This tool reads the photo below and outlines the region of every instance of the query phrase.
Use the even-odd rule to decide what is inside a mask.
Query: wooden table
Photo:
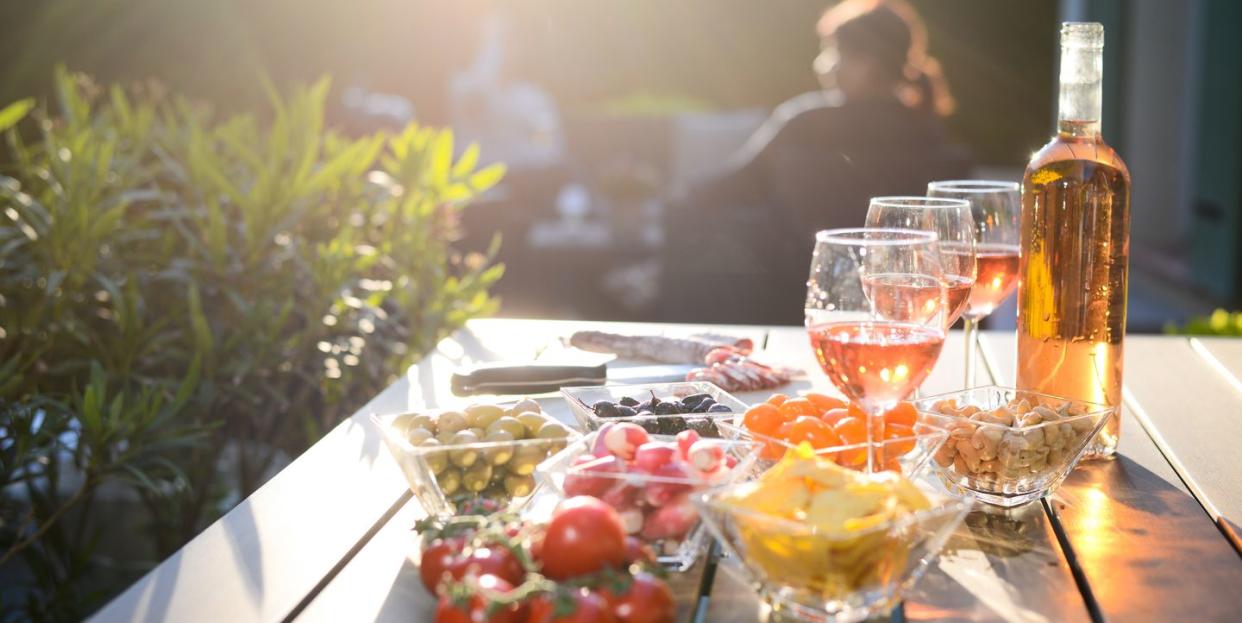
[[[1009,511],[985,507],[973,511],[893,618],[962,621],[1230,621],[1242,618],[1242,560],[1237,536],[1242,515],[1242,340],[1133,336],[1127,339],[1125,405],[1119,455],[1115,460],[1081,465],[1053,497]],[[459,332],[242,503],[96,614],[93,621],[430,621],[429,599],[410,560],[411,526],[422,513],[367,415],[465,403],[448,392],[448,375],[459,363],[532,358],[560,337],[587,326],[625,332],[685,333],[706,327],[482,319]],[[686,620],[755,622],[761,616],[756,596],[727,562],[705,577],[706,562],[674,580]],[[765,360],[803,367],[809,378],[783,390],[830,389],[815,364],[800,327],[710,327],[754,338]],[[984,332],[980,346],[984,360],[977,383],[1008,382],[1013,374],[1014,336]],[[927,394],[959,389],[964,351],[961,336],[952,335],[923,390]],[[554,394],[538,398],[548,413],[572,422],[566,406]],[[767,397],[762,393],[739,395],[749,402]]]

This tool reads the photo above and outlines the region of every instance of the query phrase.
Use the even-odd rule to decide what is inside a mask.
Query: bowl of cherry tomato
[[[689,497],[710,487],[725,484],[749,475],[756,458],[757,443],[744,439],[731,440],[702,437],[692,429],[675,435],[651,435],[634,422],[610,422],[574,443],[536,468],[536,479],[548,489],[569,496],[585,495],[601,499],[617,511],[627,534],[638,538],[654,550],[660,563],[671,570],[683,571],[693,566],[702,549],[705,533],[700,524],[698,512]]]
[[[609,505],[591,497],[564,499],[544,522],[533,522],[510,515],[434,518],[420,522],[417,556],[420,579],[429,592],[437,598],[434,623],[559,623],[620,621],[649,621],[653,623],[674,623],[678,608],[670,587],[652,571],[655,559],[650,549],[624,533],[619,516]]]
[[[874,469],[896,471],[910,475],[922,469],[947,439],[948,431],[921,420],[918,412],[911,403],[902,402],[873,422],[870,442],[867,433],[867,415],[857,406],[837,398],[818,393],[809,393],[794,398],[776,394],[764,402],[753,405],[732,423],[718,424],[729,438],[751,439],[760,444],[759,459],[765,466],[779,459],[790,449],[804,442],[809,444],[818,456],[829,458],[841,466],[859,470],[866,469],[869,455]]]

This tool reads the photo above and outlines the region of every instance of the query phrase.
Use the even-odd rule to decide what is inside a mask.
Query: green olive
[[[414,428],[413,421],[417,418],[419,414],[413,413],[400,414],[392,420],[391,425],[394,429],[404,432]]]
[[[548,421],[539,429],[536,436],[545,439],[557,439],[569,437],[569,429],[563,424],[557,421]]]
[[[436,438],[441,445],[450,445],[454,443],[453,439],[456,437],[457,431],[440,431],[436,436]]]
[[[448,465],[448,453],[442,450],[433,450],[421,453],[428,466],[434,474],[440,474],[445,471]],[[428,439],[420,447],[427,448],[434,448],[442,444],[436,439]]]
[[[468,428],[467,422],[464,414],[458,411],[444,411],[437,417],[435,421],[438,433],[444,433],[446,432],[455,433],[464,429]]]
[[[524,437],[533,437],[547,421],[551,421],[551,419],[540,413],[530,411],[521,413],[517,416],[517,420],[522,423],[526,431]]]
[[[478,450],[470,448],[462,448],[449,451],[449,460],[455,465],[459,467],[469,467],[475,464],[478,459],[479,454]],[[461,445],[477,443],[481,440],[474,433],[464,430],[454,434],[452,442],[453,445]]]
[[[548,453],[547,444],[536,443],[530,442],[522,445],[516,449],[514,455],[507,465],[507,469],[512,473],[525,476],[533,473],[535,467],[547,457]]]
[[[464,429],[471,432],[481,439],[485,437],[487,433],[484,428],[476,427],[470,427],[472,428]]]
[[[535,481],[532,475],[522,475],[510,474],[504,477],[504,486],[506,491],[511,495],[515,497],[523,497],[529,495],[532,491],[535,485]]]
[[[493,472],[493,467],[485,462],[480,462],[464,471],[462,478],[462,482],[466,489],[471,492],[476,493],[480,492],[487,488],[491,480]]]
[[[525,412],[541,413],[541,408],[538,402],[529,398],[525,398],[518,402],[509,409],[509,414],[515,416]]]
[[[437,476],[437,482],[442,492],[447,496],[455,494],[461,487],[463,483],[462,473],[454,469],[448,469]]]
[[[551,451],[558,451],[564,448],[568,444],[564,440],[568,438],[569,434],[569,430],[564,424],[554,421],[550,421],[540,428],[537,434],[537,438],[560,440],[552,443],[549,447]]]
[[[504,431],[509,433],[515,439],[522,439],[527,437],[527,431],[522,422],[515,418],[505,416],[497,419],[487,428],[487,434],[491,434],[498,431]]]
[[[392,422],[392,426],[403,428],[407,431],[426,431],[436,435],[436,420],[424,413],[405,413],[405,415],[399,416]]]
[[[435,439],[434,434],[429,430],[422,428],[412,428],[407,430],[406,435],[407,441],[412,445],[417,446],[422,445],[427,441]]]
[[[477,427],[487,429],[491,423],[504,416],[504,409],[498,406],[490,404],[478,404],[469,406],[465,410],[466,417],[471,427]]]
[[[489,463],[493,465],[501,465],[509,461],[512,457],[514,453],[514,446],[507,443],[504,445],[500,445],[490,448],[484,450],[484,455]],[[484,437],[483,441],[488,443],[499,442],[513,442],[514,436],[508,432],[503,430],[496,430]]]

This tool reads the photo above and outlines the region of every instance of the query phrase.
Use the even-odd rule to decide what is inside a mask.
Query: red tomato
[[[447,574],[452,575],[463,561],[458,555],[462,547],[462,543],[452,540],[437,539],[423,550],[419,566],[419,573],[425,587],[433,594],[437,592],[437,587]]]
[[[615,619],[608,601],[598,594],[586,589],[581,589],[571,594],[550,595],[545,593],[534,598],[529,604],[529,612],[525,623],[615,623]]]
[[[655,562],[656,558],[654,551],[650,545],[633,536],[626,536],[625,543],[626,552],[625,559],[627,563],[644,562]]]
[[[489,602],[483,595],[475,594],[469,598],[468,603],[453,603],[446,594],[441,596],[435,615],[434,623],[519,623],[522,619],[519,605],[515,604],[502,608],[497,608],[489,614]],[[478,585],[481,589],[504,593],[512,590],[513,586],[504,580],[491,575],[483,575],[478,578]]]
[[[592,497],[580,496],[567,499],[558,506],[547,526],[542,546],[544,574],[555,580],[565,580],[575,576],[595,572],[607,567],[622,567],[625,563],[626,546],[625,541],[626,533],[618,513],[606,503]]]
[[[664,582],[647,573],[641,572],[634,575],[627,591],[618,596],[605,589],[604,595],[612,606],[617,623],[674,623],[676,616],[676,605],[670,589]]]
[[[467,575],[493,575],[513,585],[521,584],[525,580],[526,572],[521,563],[513,553],[504,547],[492,545],[473,549],[468,556],[461,558],[460,563],[448,569],[452,579],[460,581]]]

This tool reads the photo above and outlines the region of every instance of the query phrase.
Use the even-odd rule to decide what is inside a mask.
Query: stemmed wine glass
[[[966,358],[965,381],[968,388],[974,385],[977,350],[977,332],[978,322],[989,315],[1016,289],[1020,235],[1020,197],[1019,186],[1016,182],[972,180],[932,181],[928,186],[928,196],[961,199],[970,202],[975,230],[977,274],[975,284],[970,293],[963,316],[963,327],[966,339]]]
[[[976,279],[975,227],[970,202],[960,199],[891,196],[871,198],[865,225],[871,228],[896,228],[929,231],[937,234],[948,300],[948,327],[952,326],[963,313]]]
[[[908,229],[866,228],[818,231],[811,265],[805,309],[806,327],[818,361],[831,382],[867,414],[867,472],[875,472],[885,458],[876,456],[876,423],[882,422],[882,414],[904,399],[920,385],[937,361],[948,325],[947,295],[936,233]]]

